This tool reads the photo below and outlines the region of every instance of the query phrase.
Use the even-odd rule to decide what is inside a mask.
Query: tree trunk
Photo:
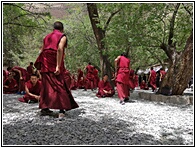
[[[170,59],[168,71],[158,91],[158,93],[162,93],[163,88],[167,86],[168,87],[170,87],[172,91],[171,92],[172,95],[182,95],[184,91],[187,87],[190,80],[193,74],[193,31],[187,40],[185,48],[184,47],[184,51],[181,52],[181,56],[178,56],[174,50],[171,54],[170,52],[170,57],[172,57],[172,59]]]
[[[112,76],[112,72],[110,64],[111,66],[111,64],[108,59],[108,56],[103,54],[103,50],[105,50],[105,45],[103,40],[105,37],[105,30],[103,30],[103,29],[99,27],[100,23],[99,18],[97,7],[98,6],[94,3],[87,3],[87,7],[89,15],[89,16],[93,30],[97,43],[99,52],[100,54],[100,60],[101,72],[101,76],[103,76],[106,72],[111,79]]]

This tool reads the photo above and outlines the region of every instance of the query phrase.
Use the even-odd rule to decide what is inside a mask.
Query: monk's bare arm
[[[21,71],[17,69],[13,69],[13,71],[15,71],[19,73],[20,77],[20,79],[23,79]]]
[[[25,84],[25,90],[28,95],[36,98],[37,99],[40,97],[29,92],[29,90]]]
[[[56,71],[56,73],[58,69],[59,71],[57,74],[60,72],[60,68],[62,60],[62,59],[64,48],[66,44],[66,38],[64,35],[61,39],[61,40],[58,47],[57,54],[57,60]]]
[[[115,63],[115,69],[117,72],[117,64],[120,58],[120,56],[118,56],[115,60],[114,65]]]

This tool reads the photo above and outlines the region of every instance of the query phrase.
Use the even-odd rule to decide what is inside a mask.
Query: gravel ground
[[[55,118],[47,116],[40,116],[40,109],[38,109],[38,104],[32,104],[22,103],[17,100],[22,95],[10,94],[3,95],[3,145],[80,145],[193,145],[193,129],[194,121],[193,106],[191,105],[186,106],[170,105],[163,103],[151,102],[139,99],[138,98],[137,92],[131,93],[131,101],[123,105],[119,105],[119,100],[116,95],[112,98],[99,98],[95,97],[96,91],[86,90],[88,91],[78,90],[74,90],[72,93],[76,101],[80,107],[74,110],[68,111],[66,117],[63,121],[59,121],[58,118]]]

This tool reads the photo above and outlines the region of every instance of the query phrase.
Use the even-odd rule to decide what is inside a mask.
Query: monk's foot
[[[52,111],[48,109],[42,109],[41,112],[41,116],[48,116],[46,115],[52,116],[53,115],[53,111]]]
[[[107,96],[103,95],[100,97],[104,98]]]
[[[124,102],[128,102],[129,100],[128,96],[127,98],[124,98]]]
[[[124,100],[120,100],[120,104],[123,105],[125,104]]]
[[[85,91],[87,91],[87,89],[82,90]]]

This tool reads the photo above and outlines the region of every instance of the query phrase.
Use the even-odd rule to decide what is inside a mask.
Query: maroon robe
[[[32,83],[30,80],[25,83],[25,84],[29,91],[29,93],[39,96],[40,96],[41,86],[42,88],[41,81],[37,81],[37,82],[34,87]],[[34,101],[38,101],[35,97],[31,96],[26,93],[23,97],[24,98],[19,98],[18,100],[22,102],[26,102],[26,103],[30,100]]]
[[[147,90],[149,89],[145,82],[141,82],[140,85],[140,89]]]
[[[138,76],[139,75],[135,74],[134,79],[134,86],[137,87],[138,87]]]
[[[70,88],[72,90],[76,90],[77,88],[77,83],[74,76],[72,76]]]
[[[85,88],[85,80],[83,75],[83,71],[80,69],[78,69],[78,76],[77,83],[77,87],[81,89],[81,88]]]
[[[11,82],[8,78],[4,80],[3,85],[4,86],[3,89],[3,93],[6,94],[13,94],[17,92],[18,90],[18,86],[17,81],[13,78],[12,77]],[[10,87],[8,88],[4,87],[6,86]]]
[[[84,76],[82,80],[82,78],[77,82],[77,86],[80,90],[81,89],[85,88],[85,79]]]
[[[11,71],[13,71],[15,74],[14,78],[17,82],[19,87],[19,92],[23,92],[21,91],[25,92],[25,83],[27,79],[28,75],[28,74],[27,70],[18,66],[14,66],[16,67],[13,67]],[[20,70],[22,75],[22,79],[20,79],[20,74],[17,72],[13,70],[15,69]]]
[[[94,88],[97,88],[98,86],[99,81],[98,70],[96,69],[93,70],[94,80]]]
[[[167,73],[163,70],[160,70],[160,74],[162,75],[161,82],[163,80],[166,74]]]
[[[151,74],[150,79],[150,84],[152,88],[153,92],[156,88],[156,72],[153,70],[151,70],[150,73]]]
[[[128,98],[129,94],[129,68],[130,60],[127,58],[123,56],[120,56],[119,62],[117,63],[118,68],[116,80],[117,84],[116,84],[117,86],[118,96],[120,99],[121,100],[125,99],[123,98]]]
[[[130,69],[129,78],[129,84],[131,89],[134,90],[135,86],[134,81],[134,70],[132,69]]]
[[[66,68],[64,72],[64,78],[68,89],[69,87],[70,89],[71,83],[71,78],[70,73]]]
[[[31,65],[30,64],[27,68],[27,74],[26,81],[30,80],[30,77],[33,73],[33,66]]]
[[[9,72],[5,70],[3,70],[3,82],[6,78],[7,80],[7,78]]]
[[[42,76],[42,88],[40,94],[40,99],[39,108],[43,109],[46,108],[52,109],[69,110],[79,107],[77,103],[75,101],[68,87],[67,86],[64,74],[65,74],[64,59],[63,61],[64,55],[62,56],[62,60],[60,68],[60,74],[58,75],[53,74],[56,70],[56,64],[57,58],[56,60],[57,55],[58,45],[61,39],[65,35],[58,30],[54,30],[53,32],[47,35],[44,39],[44,45],[43,50],[38,57],[34,65],[39,70],[40,68]]]
[[[87,79],[85,88],[88,89],[93,89],[94,87],[94,77],[93,73],[94,67],[93,66],[89,64],[86,68],[87,71],[86,78]]]
[[[102,96],[107,97],[112,97],[115,93],[115,92],[111,86],[111,85],[108,81],[104,82],[103,80],[101,81],[99,81],[98,88],[98,93],[95,95],[98,97],[104,97]],[[111,94],[106,93],[102,90],[110,91],[111,89]]]

